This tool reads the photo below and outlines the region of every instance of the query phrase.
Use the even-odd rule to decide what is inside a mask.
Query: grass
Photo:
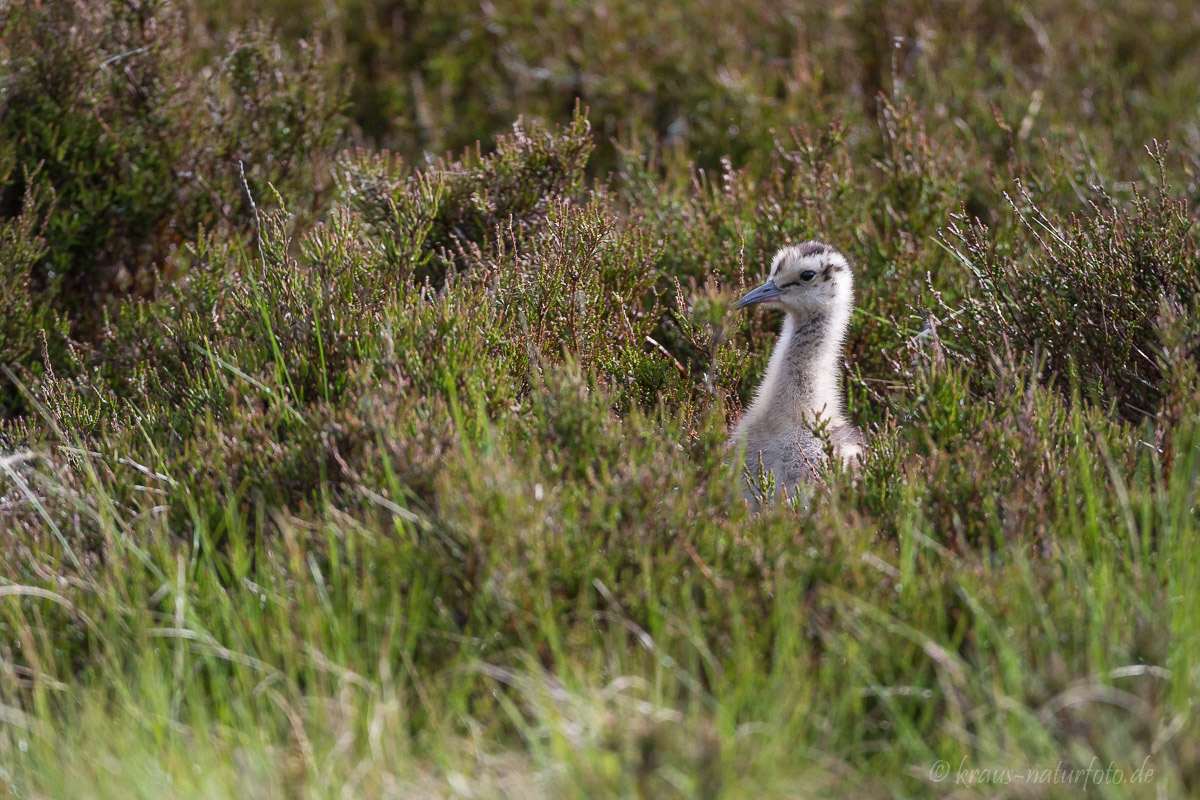
[[[1195,211],[1199,21],[1190,9],[1157,5],[848,3],[783,10],[777,4],[583,7],[550,2],[533,29],[523,2],[409,8],[364,1],[261,0],[243,7],[52,0],[0,15],[0,228],[0,490],[0,785],[19,797],[1182,797],[1200,795],[1200,727],[1192,713],[1199,678],[1200,422]],[[805,501],[749,509],[725,445],[727,433],[763,372],[779,320],[729,309],[783,242],[827,239],[851,259],[859,301],[846,351],[848,413],[869,432],[870,455],[857,474],[833,468]]]

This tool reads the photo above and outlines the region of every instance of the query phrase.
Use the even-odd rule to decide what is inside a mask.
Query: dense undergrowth
[[[923,797],[1183,797],[1200,792],[1198,537],[1200,274],[1192,201],[1197,193],[1200,16],[1176,4],[991,3],[681,4],[258,2],[248,4],[47,0],[0,4],[0,779],[17,796]],[[830,241],[855,265],[858,306],[846,352],[848,411],[869,433],[870,455],[859,473],[830,472],[807,502],[748,509],[723,442],[765,366],[778,319],[729,311],[781,244],[810,238]]]

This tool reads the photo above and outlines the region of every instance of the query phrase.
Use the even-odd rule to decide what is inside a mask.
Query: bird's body
[[[744,446],[745,464],[752,476],[762,469],[772,474],[779,490],[807,480],[826,461],[827,444],[840,460],[851,462],[862,456],[864,443],[861,434],[845,417],[840,382],[842,348],[853,305],[853,279],[846,258],[831,247],[814,241],[782,248],[774,258],[769,281],[743,298],[738,307],[762,303],[785,310],[784,324],[766,374],[750,406],[737,426],[731,440],[736,446]]]

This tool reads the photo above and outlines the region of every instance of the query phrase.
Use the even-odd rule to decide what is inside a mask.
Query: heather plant
[[[50,309],[31,284],[33,268],[45,253],[45,241],[40,235],[36,212],[37,201],[28,196],[22,204],[22,212],[18,216],[0,222],[0,302],[6,311],[0,324],[0,363],[15,364],[27,362],[37,346],[39,331],[51,326]]]
[[[0,219],[36,232],[44,244],[35,259],[7,259],[5,269],[27,273],[12,280],[26,287],[30,302],[73,321],[77,339],[90,338],[114,298],[154,293],[163,274],[171,275],[180,249],[204,226],[230,237],[247,235],[254,219],[241,188],[262,193],[269,184],[293,193],[296,204],[311,202],[324,191],[312,168],[336,135],[341,95],[317,66],[312,48],[297,57],[286,56],[261,33],[235,37],[218,57],[202,67],[186,48],[184,15],[178,4],[154,1],[140,3],[57,1],[6,5],[0,18],[3,58],[0,62],[0,136],[7,144],[0,152]],[[40,370],[45,366],[24,347],[8,363],[21,371]],[[52,337],[48,357],[62,365],[68,347],[62,337]],[[20,394],[5,388],[5,406],[20,404]],[[27,197],[42,198],[31,206]]]
[[[1087,398],[1116,403],[1122,414],[1134,418],[1154,415],[1162,393],[1160,315],[1169,306],[1190,307],[1197,290],[1195,252],[1191,217],[1185,201],[1172,196],[1164,180],[1150,197],[1139,193],[1122,209],[1103,196],[1087,216],[1060,221],[1047,217],[1031,196],[1017,187],[1012,210],[1027,234],[1028,250],[997,246],[982,222],[960,217],[947,227],[948,245],[978,282],[978,291],[948,315],[965,348],[964,355],[978,365],[1013,352],[1030,354],[1040,349],[1047,358],[1045,367],[1066,388],[1077,387]],[[1165,153],[1151,153],[1161,165]]]
[[[342,194],[351,207],[361,212],[388,249],[411,248],[413,240],[420,242],[420,259],[415,277],[419,281],[427,278],[439,286],[449,273],[465,269],[464,258],[454,259],[462,248],[495,242],[505,229],[510,237],[518,230],[537,227],[556,197],[569,197],[579,189],[593,144],[586,116],[577,112],[567,127],[551,131],[538,124],[528,127],[517,121],[511,134],[496,137],[494,152],[484,155],[478,146],[452,162],[442,158],[415,176],[407,175],[401,162],[384,154],[344,158],[340,166]],[[414,227],[428,226],[414,239]]]

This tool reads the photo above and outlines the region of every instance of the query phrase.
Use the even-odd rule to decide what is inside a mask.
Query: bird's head
[[[773,260],[768,281],[742,297],[733,307],[741,309],[752,305],[763,304],[786,311],[803,319],[838,312],[848,313],[852,301],[853,277],[847,260],[839,251],[823,243],[809,241],[800,244],[785,246],[778,251]]]

